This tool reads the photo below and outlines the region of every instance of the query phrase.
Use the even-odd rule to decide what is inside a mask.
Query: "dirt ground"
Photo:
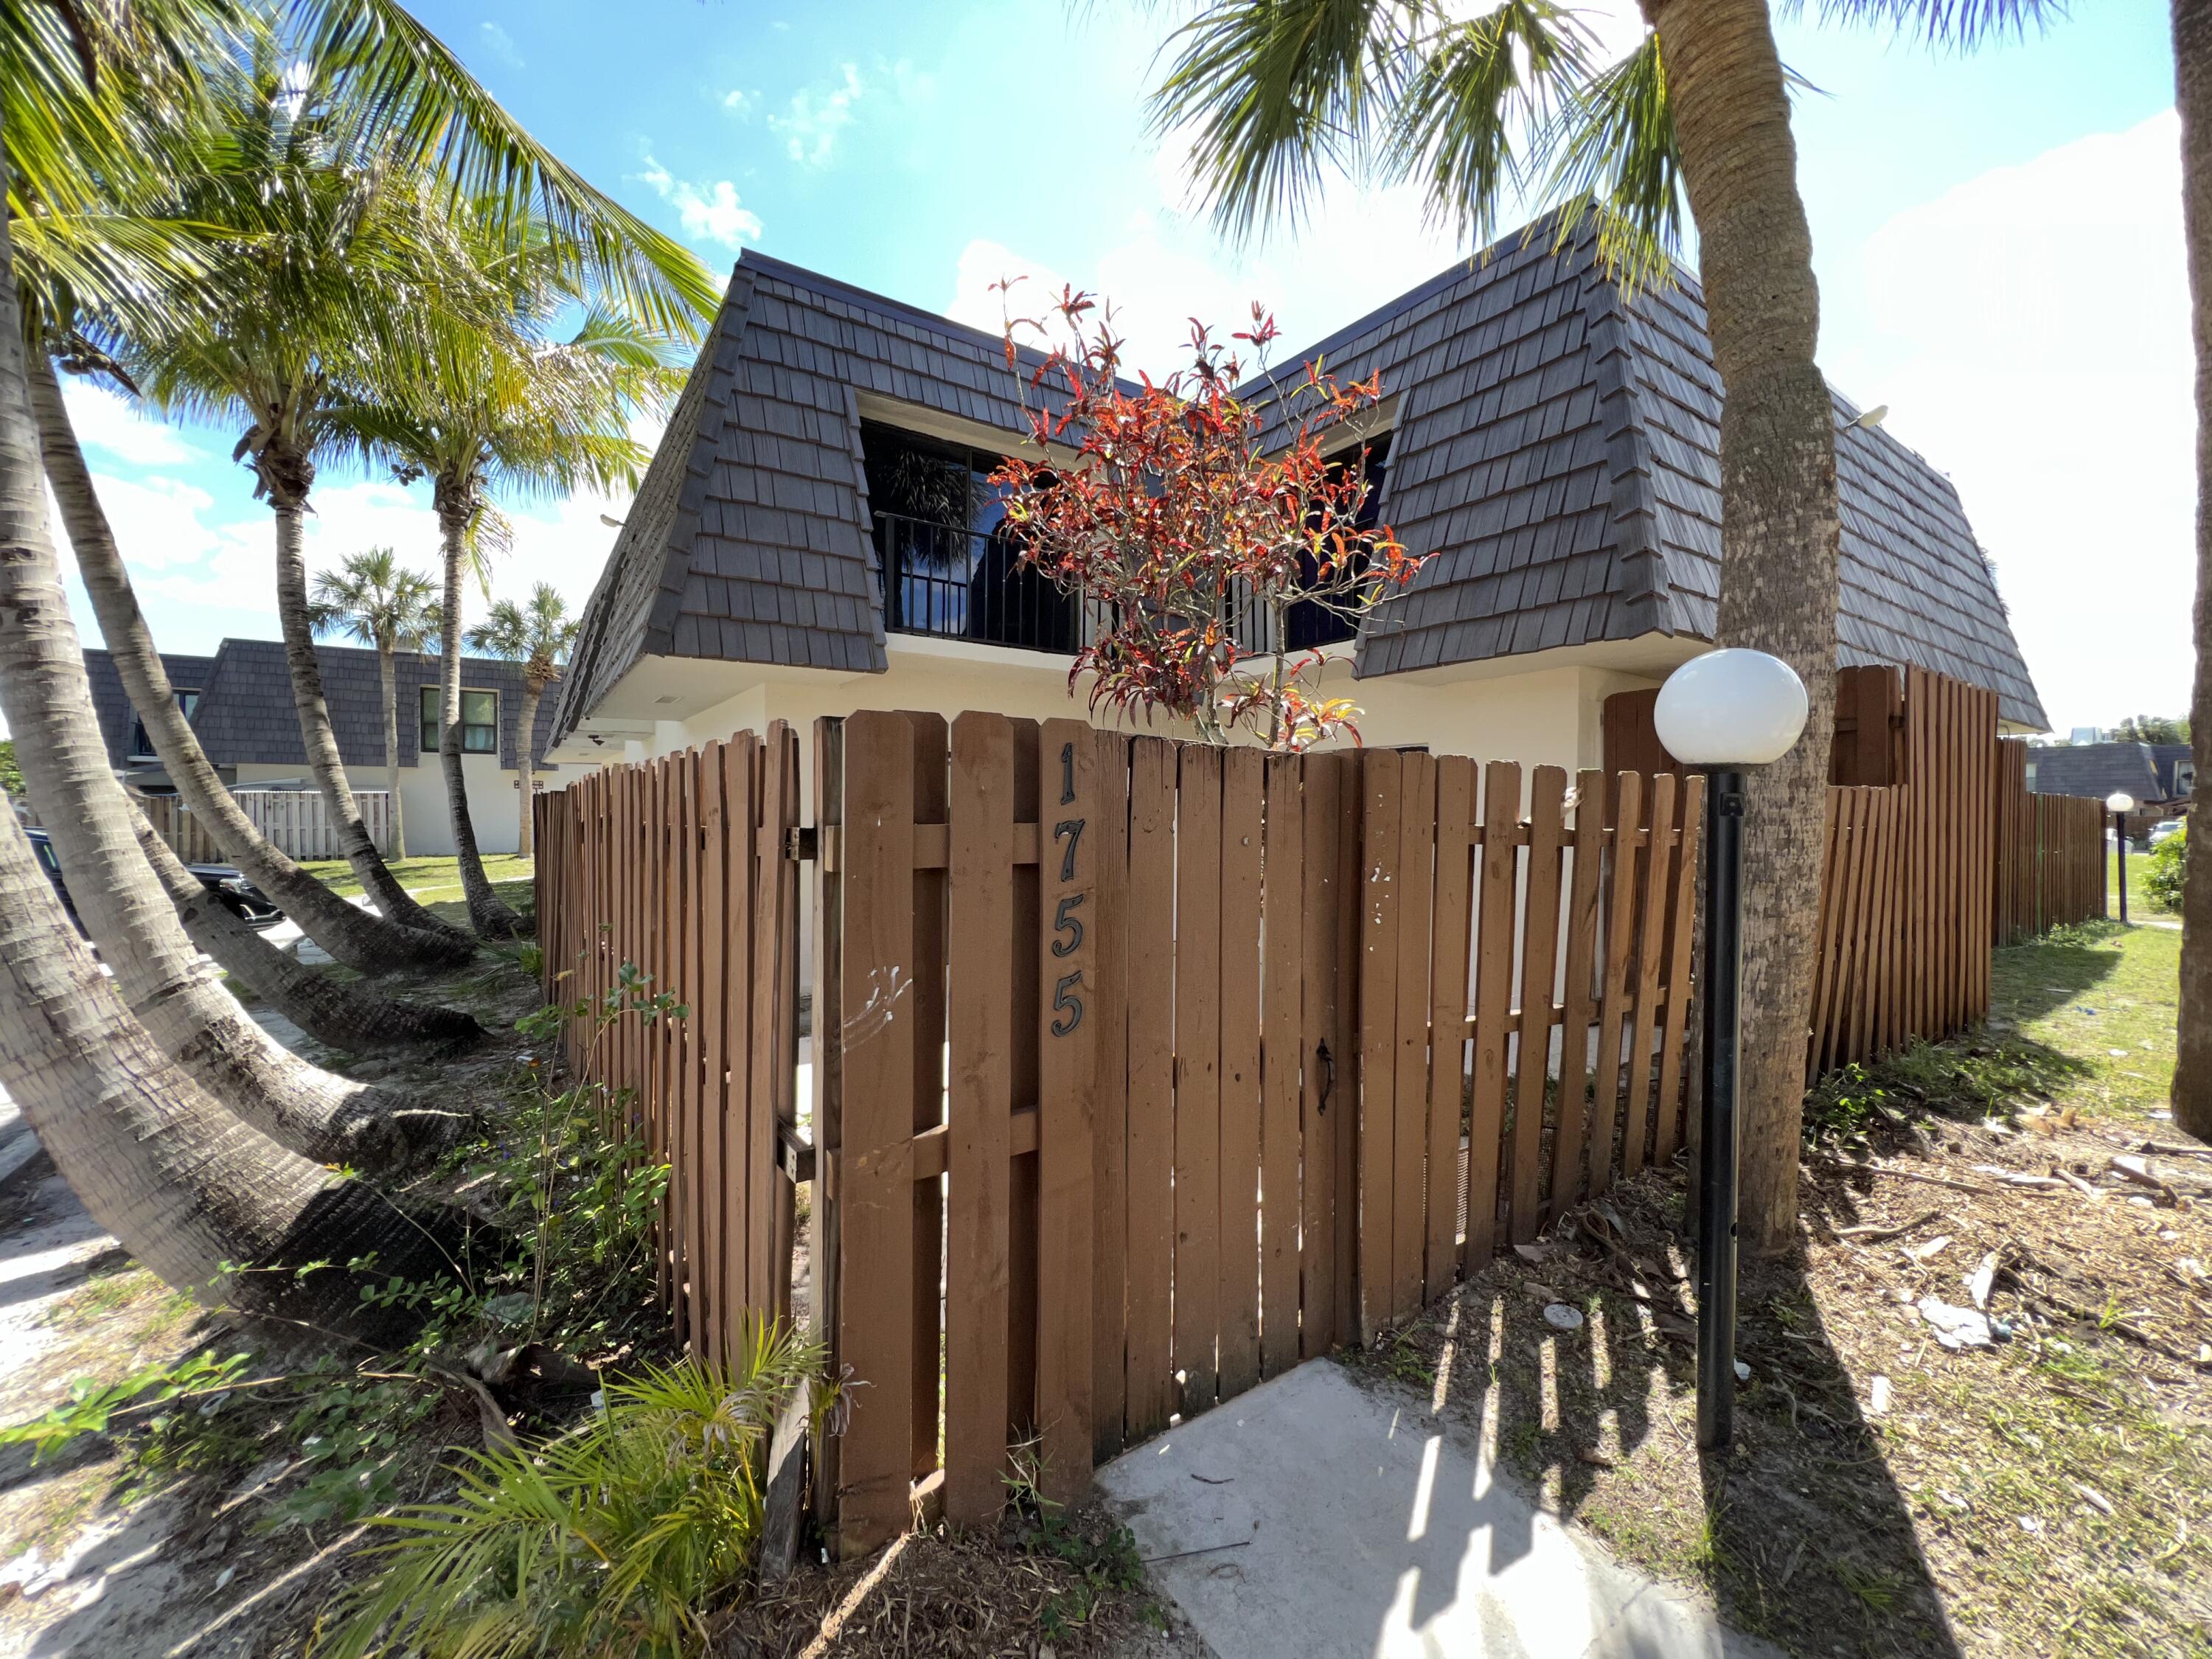
[[[2212,1648],[2212,1152],[2179,1139],[2160,1115],[2160,1039],[2112,1042],[2115,1030],[2157,1031],[2158,1010],[2123,994],[2136,944],[2105,934],[2010,955],[2013,984],[1989,1030],[1830,1081],[1808,1109],[1821,1136],[1802,1168],[1803,1245],[1788,1260],[1745,1264],[1738,1353],[1744,1364],[1733,1454],[1705,1458],[1695,1447],[1694,1307],[1682,1174],[1653,1170],[1574,1214],[1551,1239],[1500,1261],[1364,1362],[1400,1379],[1437,1389],[1492,1433],[1504,1462],[1633,1562],[1711,1591],[1728,1620],[1805,1655],[2204,1655]],[[1991,1340],[1947,1347],[1930,1314],[1986,1320]]]

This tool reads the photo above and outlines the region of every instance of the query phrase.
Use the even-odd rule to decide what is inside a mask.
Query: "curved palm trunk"
[[[0,703],[27,785],[46,821],[80,916],[106,948],[116,988],[153,1037],[204,1088],[253,1127],[318,1157],[359,1149],[374,1155],[391,1102],[380,1094],[310,1066],[276,1046],[202,969],[173,907],[137,844],[138,814],[113,775],[94,716],[81,647],[60,586],[57,556],[46,520],[40,453],[28,403],[20,316],[3,228],[0,228]]]
[[[410,965],[459,965],[474,953],[466,941],[405,928],[341,898],[263,837],[224,786],[174,699],[67,413],[50,360],[35,353],[27,366],[44,464],[106,644],[157,753],[180,795],[230,859],[335,959],[362,973],[378,974]]]
[[[301,521],[312,468],[303,459],[292,458],[275,469],[296,474],[301,481],[297,493],[287,489],[270,492],[276,529],[278,609],[297,720],[307,759],[336,829],[340,848],[366,893],[385,916],[427,932],[447,931],[447,925],[408,896],[378,854],[355,805],[323,694],[309,620]]]
[[[67,921],[12,813],[0,814],[0,1081],[92,1218],[168,1285],[207,1301],[381,1335],[390,1316],[374,1313],[360,1297],[364,1273],[334,1267],[306,1275],[295,1271],[312,1261],[345,1262],[372,1257],[375,1279],[444,1279],[465,1261],[468,1241],[449,1216],[408,1214],[358,1180],[344,1180],[279,1146],[228,1111],[166,1054],[131,1016]],[[264,1271],[225,1272],[227,1262]]]
[[[216,898],[141,816],[136,826],[139,844],[174,906],[188,936],[198,949],[319,1042],[352,1053],[430,1042],[464,1044],[481,1040],[483,1031],[474,1018],[460,1010],[404,1003],[343,985],[275,946]],[[449,1114],[388,1114],[404,1137],[433,1142],[454,1123]],[[398,1145],[392,1155],[403,1155],[410,1148]]]
[[[1839,533],[1831,395],[1814,361],[1819,310],[1808,226],[1797,189],[1788,100],[1765,0],[1646,0],[1660,37],[1698,242],[1709,331],[1723,389],[1720,435],[1723,548],[1717,644],[1760,648],[1789,661],[1806,684],[1811,708],[1804,738],[1784,760],[1753,775],[1747,795],[1742,997],[1741,1231],[1753,1254],[1784,1253],[1797,1242],[1797,1177],[1832,726],[1839,571]]]
[[[481,937],[511,939],[523,931],[520,917],[497,896],[483,869],[466,795],[460,715],[461,668],[465,520],[455,513],[440,513],[444,567],[444,607],[442,619],[442,693],[441,702],[441,757],[459,866],[471,924]]]
[[[546,682],[526,666],[523,676],[517,744],[518,780],[520,803],[518,852],[523,858],[534,858],[534,741],[539,706]]]
[[[2172,0],[2172,15],[2182,139],[2185,240],[2191,290],[2197,416],[2197,583],[2194,606],[2195,677],[2191,709],[2192,748],[2196,768],[2185,871],[2179,985],[2179,1048],[2171,1097],[2177,1123],[2198,1139],[2212,1140],[2212,852],[2205,848],[2212,840],[2212,0]]]
[[[386,856],[388,863],[402,863],[407,859],[400,779],[396,677],[392,647],[380,644],[378,651],[389,813],[391,830]]]

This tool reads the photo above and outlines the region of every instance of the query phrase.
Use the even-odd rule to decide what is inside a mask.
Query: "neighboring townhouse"
[[[2128,818],[2130,832],[2138,836],[2160,821],[2180,815],[2188,807],[2195,785],[2196,770],[2190,745],[2112,743],[2038,746],[2030,750],[2027,766],[2027,787],[2035,793],[2106,799],[2123,793],[2138,804]]]
[[[279,787],[314,789],[299,732],[283,646],[280,641],[224,639],[213,656],[163,655],[167,674],[210,759],[234,790]],[[521,665],[492,659],[463,658],[464,772],[476,834],[483,852],[512,853],[519,844]],[[395,654],[401,793],[410,854],[448,855],[455,851],[437,749],[441,659],[403,651]],[[379,661],[373,649],[319,644],[317,650],[326,702],[349,781],[357,791],[380,791],[387,787]],[[112,764],[126,782],[149,793],[170,793],[173,786],[153,750],[108,652],[84,652],[94,708]],[[556,697],[550,687],[540,702],[532,739],[539,788],[557,788],[579,772],[544,767]]]
[[[562,761],[638,759],[783,718],[799,723],[865,707],[1064,715],[1085,711],[1067,682],[1084,621],[1077,607],[1018,562],[988,473],[1027,429],[1000,340],[947,319],[748,251],[588,605],[552,730]],[[1718,585],[1718,392],[1695,281],[1628,298],[1596,267],[1587,235],[1558,254],[1514,236],[1278,365],[1320,358],[1347,380],[1380,373],[1384,401],[1371,428],[1377,515],[1428,562],[1410,591],[1352,637],[1323,613],[1295,643],[1324,649],[1329,689],[1358,700],[1365,742],[1575,768],[1606,764],[1607,698],[1655,687],[1674,665],[1710,647]],[[1983,555],[1948,480],[1837,399],[1844,561],[1838,663],[1917,665],[1996,690],[2008,731],[2041,731],[2045,719]]]

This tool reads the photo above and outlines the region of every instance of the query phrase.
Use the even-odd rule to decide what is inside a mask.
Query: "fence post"
[[[842,1067],[838,1035],[842,1027],[842,912],[839,842],[843,825],[843,720],[825,715],[815,721],[815,959],[811,1039],[813,1066],[812,1135],[815,1151],[815,1178],[810,1217],[811,1329],[827,1349],[827,1375],[834,1380],[842,1376],[838,1267],[841,1251],[840,1206],[835,1191],[842,1152]],[[824,1436],[814,1449],[814,1510],[817,1526],[826,1535],[836,1535],[840,1461],[839,1438]]]

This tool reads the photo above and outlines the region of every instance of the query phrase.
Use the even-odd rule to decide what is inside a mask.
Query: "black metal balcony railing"
[[[1308,600],[1290,605],[1285,614],[1285,649],[1294,653],[1354,640],[1357,629],[1352,623],[1324,605]],[[1242,606],[1230,631],[1239,650],[1245,654],[1270,654],[1276,649],[1268,611],[1264,606],[1254,602]]]
[[[879,511],[875,514],[874,542],[884,580],[886,629],[890,631],[1072,654],[1081,647],[1079,606],[1041,573],[1021,563],[1018,545],[1008,537]]]

